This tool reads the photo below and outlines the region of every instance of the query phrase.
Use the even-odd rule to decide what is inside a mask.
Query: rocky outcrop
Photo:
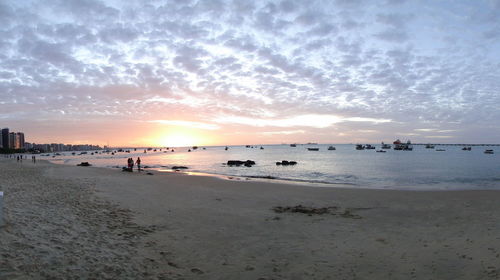
[[[229,160],[227,163],[227,165],[231,167],[236,166],[240,166],[242,165],[247,167],[251,167],[256,164],[255,161],[249,160],[244,161],[236,160]]]
[[[291,165],[295,165],[298,163],[295,161],[291,161],[283,160],[280,162],[276,162],[276,165],[287,166]]]
[[[170,169],[175,170],[188,169],[188,167],[184,166],[174,166]]]

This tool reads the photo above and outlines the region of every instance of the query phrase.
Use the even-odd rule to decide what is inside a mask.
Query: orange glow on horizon
[[[170,147],[181,147],[210,145],[213,144],[213,139],[208,135],[203,134],[189,129],[176,129],[174,130],[170,130],[157,136],[152,139],[151,144],[155,146]]]

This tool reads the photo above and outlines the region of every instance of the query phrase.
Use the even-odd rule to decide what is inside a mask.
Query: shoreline
[[[441,192],[378,190],[346,188],[319,188],[256,181],[222,180],[214,177],[194,176],[172,172],[148,175],[96,167],[83,167],[60,165],[46,162],[24,163],[0,159],[0,190],[5,192],[4,202],[7,225],[0,229],[0,279],[52,279],[73,277],[107,279],[389,279],[496,279],[500,276],[499,217],[500,192],[484,190],[450,191]]]
[[[363,190],[384,190],[397,191],[420,192],[444,192],[467,191],[499,191],[500,188],[483,187],[472,189],[466,187],[462,188],[449,188],[449,184],[443,187],[437,188],[435,184],[431,187],[427,188],[423,188],[422,185],[407,186],[398,188],[393,186],[372,186],[366,187],[358,184],[350,183],[317,182],[304,180],[281,178],[277,177],[269,178],[271,176],[243,176],[212,173],[198,171],[178,170],[159,168],[141,168],[142,172],[152,172],[160,174],[164,173],[183,174],[187,176],[215,177],[222,180],[237,181],[253,181],[265,183],[269,183],[287,185],[293,185],[306,187],[327,188],[352,189]],[[122,171],[119,167],[113,166],[89,166],[93,168],[100,168],[118,171]],[[46,159],[40,159],[41,161],[45,161],[52,164],[67,166],[75,166]],[[133,172],[134,173],[138,172],[135,168]]]

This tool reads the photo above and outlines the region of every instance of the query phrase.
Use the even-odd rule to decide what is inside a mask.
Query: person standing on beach
[[[138,168],[138,172],[142,171],[141,170],[140,168],[141,160],[139,156],[136,161],[136,163]]]

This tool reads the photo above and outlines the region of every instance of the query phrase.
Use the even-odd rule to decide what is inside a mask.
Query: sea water
[[[229,146],[227,150],[221,146],[206,147],[195,149],[186,147],[174,148],[175,152],[165,149],[150,150],[140,149],[127,149],[130,153],[120,152],[113,155],[99,151],[93,155],[89,152],[83,155],[72,155],[68,151],[57,157],[52,154],[45,154],[52,162],[74,165],[86,160],[94,166],[113,168],[120,168],[127,165],[127,158],[132,157],[135,161],[139,156],[142,161],[142,166],[148,169],[164,171],[171,170],[172,166],[188,166],[187,171],[237,177],[256,178],[269,178],[294,182],[315,184],[316,186],[386,189],[429,190],[496,189],[500,189],[500,147],[491,147],[473,146],[471,151],[463,151],[461,146],[436,146],[436,149],[427,149],[421,145],[415,145],[413,151],[398,151],[390,149],[383,153],[372,150],[356,150],[353,144],[334,145],[337,150],[328,150],[329,145],[298,145],[294,148],[289,145],[239,146]],[[257,163],[251,167],[226,165],[228,160],[252,160]],[[275,165],[281,160],[296,161],[296,165],[291,166]],[[496,154],[485,154],[484,149],[494,149]],[[308,151],[311,147],[319,148],[319,151]],[[437,147],[446,151],[437,151]]]

